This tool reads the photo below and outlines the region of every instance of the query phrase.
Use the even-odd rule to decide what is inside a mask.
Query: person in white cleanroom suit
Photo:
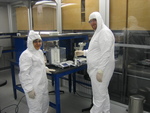
[[[99,12],[94,12],[90,14],[89,18],[89,22],[91,26],[95,31],[93,36],[89,44],[88,50],[83,50],[85,51],[79,50],[75,51],[75,55],[78,56],[85,55],[87,58],[87,64],[88,68],[87,70],[89,75],[91,79],[92,88],[93,96],[93,106],[90,111],[90,113],[110,113],[110,101],[108,91],[108,86],[113,73],[115,64],[114,55],[114,45],[115,41],[114,36],[110,29],[105,25],[101,16]]]
[[[48,86],[48,81],[47,77],[46,72],[55,71],[50,69],[45,66],[44,56],[42,51],[40,48],[42,44],[42,40],[40,36],[32,30],[29,33],[27,41],[27,48],[21,55],[19,59],[19,68],[20,66],[19,78],[27,100],[27,102],[29,109],[29,113],[47,113],[48,111],[49,105]]]

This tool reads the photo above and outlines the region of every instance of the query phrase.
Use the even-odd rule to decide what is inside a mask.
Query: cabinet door
[[[62,8],[62,25],[63,23],[62,27],[63,25],[63,30],[67,30],[78,29],[80,28],[81,20],[81,10],[80,5],[81,5],[80,1],[82,0],[63,0],[63,3],[74,3],[74,5],[68,6]]]
[[[126,0],[110,0],[110,28],[113,30],[123,30],[126,26],[126,18],[127,8],[127,4]]]
[[[98,3],[99,5],[99,0],[95,0],[93,3],[93,0],[85,0],[85,2],[84,2],[85,4],[82,4],[83,1],[81,0],[63,0],[63,3],[73,3],[75,4],[70,6],[64,7],[62,7],[62,16],[63,30],[91,30],[91,28],[88,22],[88,19],[91,12],[97,11],[99,10]],[[81,7],[81,5],[86,5],[82,7],[86,8],[85,9],[84,11]],[[81,18],[85,16],[85,21],[83,21],[84,19]],[[80,16],[83,14],[84,16]]]
[[[20,8],[16,8],[16,18],[17,26],[17,30],[29,30],[28,21],[28,11],[26,7],[18,7]]]
[[[99,0],[93,0],[95,1],[91,0],[85,0],[85,22],[82,22],[81,27],[85,30],[92,30],[91,26],[89,24],[89,16],[92,12],[97,11],[99,11]]]
[[[129,16],[133,16],[137,19],[138,23],[138,26],[143,27],[145,31],[146,30],[150,30],[150,21],[149,23],[150,17],[150,1],[148,0],[129,0],[128,5],[128,18]],[[137,27],[133,30],[139,30],[138,28],[140,27]],[[128,22],[128,26],[129,28],[129,24]],[[142,28],[141,30],[143,30]]]
[[[42,6],[38,6],[34,8],[33,9],[33,26],[34,30],[56,30],[56,9],[54,8],[49,7],[45,6],[46,7]]]
[[[56,9],[54,8],[49,7],[45,6],[36,6],[38,7],[33,7],[33,29],[36,30],[56,30]],[[17,24],[17,30],[29,30],[28,21],[28,9],[25,7],[19,7],[21,8],[16,8],[16,16],[17,22],[16,20]]]

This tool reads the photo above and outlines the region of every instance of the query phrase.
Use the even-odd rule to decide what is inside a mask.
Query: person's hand
[[[51,69],[47,68],[46,71],[46,73],[53,74],[50,72],[55,72],[56,70],[55,69]]]
[[[102,82],[103,75],[103,71],[102,70],[98,70],[96,77],[97,81]]]
[[[80,50],[76,50],[75,53],[76,58],[77,56],[81,56],[84,55],[84,51]]]
[[[29,98],[35,99],[35,97],[36,95],[34,90],[30,91],[28,93]]]

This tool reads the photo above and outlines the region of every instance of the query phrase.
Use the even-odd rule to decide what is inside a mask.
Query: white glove
[[[34,90],[30,91],[28,93],[29,98],[30,98],[34,99],[36,95]]]
[[[102,82],[103,75],[103,71],[102,70],[98,70],[96,77],[97,81]]]
[[[46,68],[46,73],[53,74],[50,72],[55,72],[57,70],[53,69]]]
[[[84,51],[80,50],[76,50],[75,52],[75,56],[80,56],[84,55]]]

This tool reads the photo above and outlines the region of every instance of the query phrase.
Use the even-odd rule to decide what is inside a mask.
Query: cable
[[[25,96],[25,94],[20,100],[17,105],[15,109],[15,113],[18,113],[19,109],[19,105],[21,101]]]
[[[89,99],[91,99],[91,97],[89,97],[81,95],[76,91],[76,94],[81,97]],[[79,85],[87,89],[91,89],[91,87],[83,85],[82,83],[78,83]]]
[[[18,104],[14,104],[7,106],[0,110],[0,113],[5,109],[11,107],[12,106],[16,106],[15,111],[15,113],[18,113],[19,109],[19,105],[21,101],[25,96],[25,95],[19,100]]]
[[[91,99],[91,97],[88,97],[80,95],[77,91],[76,93],[77,95],[84,98]]]
[[[85,88],[90,89],[92,88],[90,86],[86,86],[81,83],[78,83],[79,85]]]

